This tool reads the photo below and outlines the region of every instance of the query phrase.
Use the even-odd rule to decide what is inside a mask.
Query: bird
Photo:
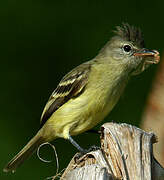
[[[27,144],[3,169],[4,172],[15,172],[16,168],[18,167],[37,150],[40,145],[44,143],[49,142],[58,138],[63,138],[70,141],[80,152],[84,152],[84,149],[71,137],[80,134],[91,129],[105,118],[111,111],[118,101],[124,90],[130,78],[134,75],[140,74],[152,64],[157,64],[160,59],[159,52],[156,50],[150,50],[145,48],[145,45],[143,35],[140,29],[123,22],[121,26],[116,26],[113,36],[98,53],[94,58],[76,67],[62,78],[58,85],[49,98],[41,116],[40,127],[39,131],[36,134]]]

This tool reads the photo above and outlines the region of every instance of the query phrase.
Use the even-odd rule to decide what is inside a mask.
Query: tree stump
[[[93,151],[86,154],[78,159],[76,155],[73,157],[61,178],[61,180],[164,180],[164,169],[155,159],[153,155],[153,143],[157,142],[156,136],[152,133],[148,133],[134,126],[129,125],[124,123],[123,124],[109,123],[105,123],[101,128],[101,149]]]

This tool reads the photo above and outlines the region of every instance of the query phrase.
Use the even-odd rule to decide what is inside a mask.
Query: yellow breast
[[[90,77],[89,82],[84,91],[77,97],[71,99],[66,103],[63,105],[53,114],[52,115],[48,121],[46,126],[49,126],[49,137],[51,133],[52,140],[55,137],[62,137],[67,139],[69,135],[74,135],[79,134],[92,128],[105,118],[104,117],[112,110],[112,109],[120,97],[121,91],[120,87],[116,88],[114,84],[115,80],[110,80],[113,82],[109,84],[109,80],[111,77],[107,77],[102,82],[102,76],[111,76],[111,74],[103,74],[103,70],[99,74],[97,73],[96,72],[97,76],[96,77],[92,75]]]

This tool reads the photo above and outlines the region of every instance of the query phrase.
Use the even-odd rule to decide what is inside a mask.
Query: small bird
[[[69,140],[79,151],[84,152],[84,149],[78,145],[78,143],[71,137],[89,130],[102,121],[110,112],[118,101],[125,88],[125,87],[131,76],[136,75],[144,71],[149,65],[158,63],[160,59],[159,52],[155,50],[149,50],[145,48],[144,41],[141,30],[126,23],[123,23],[122,26],[117,26],[114,32],[115,34],[100,51],[96,57],[91,60],[80,65],[75,68],[63,77],[57,87],[51,95],[42,113],[41,118],[40,128],[37,133],[28,143],[7,165],[3,170],[6,172],[12,171],[13,172],[43,143],[52,141],[57,138],[63,138]]]

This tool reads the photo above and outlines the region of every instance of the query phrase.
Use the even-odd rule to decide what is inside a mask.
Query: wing
[[[63,78],[60,82],[59,84],[50,97],[44,109],[41,117],[41,121],[40,128],[42,127],[54,112],[58,109],[64,104],[72,98],[78,95],[80,95],[84,89],[87,83],[91,65],[88,62],[77,67],[70,72],[65,76]]]

